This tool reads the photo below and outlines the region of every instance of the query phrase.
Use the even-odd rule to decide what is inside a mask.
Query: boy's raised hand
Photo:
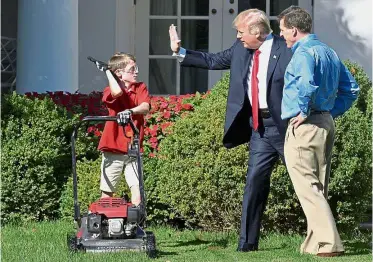
[[[171,49],[173,52],[178,53],[180,48],[181,43],[180,45],[181,40],[180,40],[176,30],[176,26],[173,25],[175,24],[171,24],[169,28],[170,44]]]
[[[98,61],[95,62],[95,63],[98,70],[105,72],[105,71],[109,69],[107,64],[103,63],[101,63]]]

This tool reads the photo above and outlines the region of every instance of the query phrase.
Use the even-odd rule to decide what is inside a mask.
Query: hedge
[[[145,184],[148,201],[148,219],[156,223],[184,222],[191,226],[196,226],[208,229],[238,228],[241,214],[241,205],[248,155],[247,144],[227,151],[222,145],[223,126],[229,76],[227,74],[213,89],[210,94],[178,97],[152,97],[152,113],[146,116],[144,167]],[[27,94],[29,98],[14,94],[4,96],[2,103],[2,180],[1,191],[2,222],[25,220],[39,220],[73,216],[72,203],[70,137],[73,125],[84,115],[105,115],[106,111],[100,102],[101,92],[86,95],[57,92],[45,94]],[[329,192],[329,200],[339,226],[345,230],[354,229],[371,204],[371,121],[372,111],[371,82],[359,66],[345,62],[361,87],[360,96],[351,109],[336,121],[337,127]],[[299,232],[305,229],[304,216],[284,166],[278,161],[272,175],[271,190],[263,224],[264,229],[285,232]],[[88,126],[88,132],[80,132],[78,143],[78,170],[81,206],[84,211],[90,202],[99,197],[99,153],[96,149],[103,125]],[[128,190],[123,182],[120,192]]]
[[[206,95],[198,94],[188,95],[164,97],[151,97],[151,111],[146,117],[144,144],[144,152],[143,157],[145,186],[147,199],[147,217],[149,222],[158,223],[169,222],[167,207],[160,203],[158,199],[158,188],[156,188],[156,177],[153,171],[157,161],[156,157],[159,144],[165,136],[169,135],[169,129],[174,122],[192,112],[201,102]],[[101,158],[83,159],[77,162],[78,188],[78,194],[82,212],[87,211],[88,205],[100,197],[99,180],[100,182],[100,164]],[[61,217],[65,219],[71,219],[73,215],[73,203],[72,178],[70,177],[64,188],[60,202],[61,203],[60,210]],[[79,95],[79,101],[89,100],[85,104],[97,105],[88,110],[90,115],[100,115],[104,110],[103,105],[99,102],[101,98],[95,94],[91,95]],[[79,104],[74,106],[71,105],[74,95],[66,95],[70,98],[62,98],[55,94],[53,98],[56,103],[60,104],[64,101],[62,105],[68,109],[76,109],[75,113],[80,112]],[[87,129],[99,138],[101,136],[102,126],[94,125]],[[124,193],[130,193],[123,178],[119,187],[117,196],[121,196]],[[77,140],[77,146],[81,142]]]
[[[58,218],[59,197],[61,193],[61,189],[70,173],[68,168],[71,164],[69,141],[73,119],[68,117],[66,110],[57,106],[50,100],[31,100],[15,94],[2,96],[2,117],[1,121],[2,147],[1,162],[2,172],[1,195],[1,208],[2,212],[1,221],[5,223],[23,220],[37,220]]]
[[[159,191],[159,198],[162,203],[170,206],[169,215],[183,218],[187,223],[208,229],[238,228],[241,214],[241,203],[247,165],[248,153],[247,144],[227,151],[222,145],[223,125],[228,87],[229,75],[226,75],[213,89],[211,94],[204,100],[194,113],[185,118],[178,121],[172,128],[172,133],[163,140],[160,146],[157,168],[157,187]],[[347,61],[346,64],[360,85],[361,91],[359,98],[348,112],[336,120],[336,140],[333,153],[331,179],[329,190],[329,201],[336,218],[339,228],[346,231],[356,228],[357,223],[362,221],[365,212],[371,204],[371,194],[372,190],[371,181],[371,82],[360,66]],[[305,218],[286,170],[279,161],[272,174],[271,190],[263,224],[263,229],[284,232],[299,232],[305,230]]]

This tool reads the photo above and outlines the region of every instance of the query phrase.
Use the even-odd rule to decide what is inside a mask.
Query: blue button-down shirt
[[[292,48],[293,56],[285,72],[281,119],[288,119],[296,116],[300,113],[304,118],[310,115],[311,110],[318,111],[330,111],[333,118],[341,115],[350,108],[353,102],[358,96],[359,88],[354,78],[339,58],[334,50],[318,40],[315,34],[310,34],[296,42]]]

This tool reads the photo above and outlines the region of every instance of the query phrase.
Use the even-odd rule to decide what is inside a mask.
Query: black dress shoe
[[[236,251],[239,252],[246,252],[257,251],[258,249],[258,247],[253,245],[247,244],[243,244],[245,245],[239,245]]]

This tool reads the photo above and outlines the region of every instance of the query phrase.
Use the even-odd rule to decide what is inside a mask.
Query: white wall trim
[[[133,1],[125,0],[116,0],[116,24],[115,33],[116,31],[115,38],[115,51],[118,52],[120,51],[129,53],[134,54],[135,50],[134,46],[135,40],[135,27],[136,23],[135,14],[135,6]]]

